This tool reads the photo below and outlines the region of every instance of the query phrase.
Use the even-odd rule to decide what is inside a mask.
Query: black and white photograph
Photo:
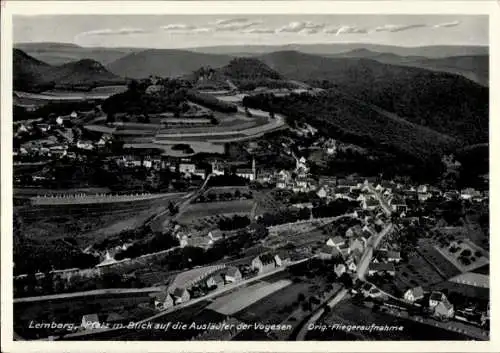
[[[2,132],[11,130],[11,185],[9,221],[12,225],[12,341],[234,341],[347,341],[490,341],[490,132],[490,17],[486,14],[388,14],[324,13],[318,8],[317,14],[286,13],[242,13],[60,14],[12,15],[12,63],[11,120],[2,115]],[[2,145],[2,164],[7,151]]]

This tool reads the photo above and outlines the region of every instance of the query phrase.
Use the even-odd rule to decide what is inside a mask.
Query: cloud
[[[454,22],[450,22],[437,24],[433,26],[434,28],[451,27],[457,26],[462,22],[458,21],[452,21]]]
[[[169,25],[161,26],[161,28],[162,30],[167,31],[181,31],[192,30],[196,29],[196,27],[192,25],[182,24],[167,24]]]
[[[426,25],[424,24],[417,24],[403,25],[385,24],[387,25],[380,26],[373,29],[373,31],[378,32],[397,32],[404,31],[412,29],[426,27]]]
[[[220,19],[214,22],[215,25],[219,25],[222,26],[232,24],[241,23],[245,23],[250,22],[248,19],[244,18],[234,18],[230,19]]]
[[[129,28],[111,29],[107,28],[109,29],[100,29],[79,33],[75,38],[94,36],[114,36],[121,35],[142,34],[149,33],[152,31],[140,28]]]
[[[263,34],[275,33],[275,30],[270,28],[260,28],[256,27],[258,28],[250,28],[243,31],[244,33],[248,33]]]
[[[337,26],[333,27],[330,27],[324,28],[323,32],[326,33],[330,34],[332,33],[336,34],[341,27]]]
[[[215,30],[218,31],[235,31],[244,30],[262,23],[262,21],[251,21],[244,19],[233,19],[232,21],[228,20],[223,20],[223,22],[222,23],[220,19],[217,24],[217,22],[216,21]]]
[[[194,28],[192,31],[192,33],[207,33],[212,31],[214,29],[205,27],[200,27],[198,28]]]
[[[319,29],[311,28],[306,28],[302,30],[298,33],[303,34],[315,34],[319,32]]]
[[[276,32],[298,33],[304,30],[316,30],[316,32],[324,27],[324,24],[316,24],[308,21],[304,22],[302,21],[299,21],[295,22],[291,22],[286,25],[282,27],[277,29]]]
[[[368,30],[366,28],[362,28],[354,26],[342,26],[337,30],[336,34],[337,36],[341,34],[363,34],[368,33]]]

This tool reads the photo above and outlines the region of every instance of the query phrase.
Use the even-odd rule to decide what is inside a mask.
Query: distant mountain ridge
[[[51,65],[60,65],[84,59],[92,59],[106,65],[133,52],[140,51],[144,49],[126,48],[113,48],[91,47],[83,47],[70,43],[54,43],[49,42],[45,43],[19,43],[14,45],[15,48],[23,51],[29,55],[35,58],[45,62]]]
[[[124,79],[110,72],[100,63],[91,59],[84,59],[68,63],[58,66],[52,66],[45,63],[30,56],[19,49],[14,49],[13,54],[13,77],[14,89],[31,91],[62,87],[76,87],[80,88],[86,86],[103,85],[122,84],[126,83]]]
[[[344,53],[360,49],[381,53],[388,53],[403,56],[420,56],[430,58],[443,58],[453,56],[480,55],[489,55],[489,46],[471,46],[443,45],[412,47],[406,47],[365,43],[333,43],[331,44],[298,44],[276,45],[256,45],[199,47],[186,49],[194,52],[205,53],[216,53],[232,55],[236,55],[239,53],[245,53],[249,55],[267,54],[279,51],[299,51],[307,54],[326,55],[332,55]]]
[[[201,67],[208,66],[216,68],[229,64],[233,57],[228,55],[206,54],[195,53],[188,51],[172,49],[152,49],[139,52],[132,53],[113,62],[106,66],[110,71],[122,77],[135,78],[144,78],[153,75],[165,77],[170,76],[180,76],[191,73]]]
[[[401,56],[396,54],[375,52],[365,49],[356,49],[351,51],[328,56],[337,58],[341,57],[348,58],[365,58],[374,60],[387,64],[402,65],[423,68],[435,71],[447,72],[461,75],[484,86],[489,86],[489,55],[483,55],[454,56],[442,58],[429,58],[421,56]]]
[[[489,133],[488,126],[489,89],[458,75],[442,72],[436,72],[421,68],[399,65],[384,64],[372,59],[358,58],[341,58],[317,56],[294,51],[285,51],[262,55],[258,58],[267,65],[289,79],[300,81],[324,88],[332,88],[397,115],[413,123],[428,127],[468,143],[487,142]]]

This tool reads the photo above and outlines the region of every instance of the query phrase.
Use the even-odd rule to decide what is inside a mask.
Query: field
[[[417,249],[418,253],[426,259],[440,274],[444,279],[448,279],[461,273],[459,269],[449,261],[436,249],[434,245],[428,242],[423,241]]]
[[[294,223],[276,226],[270,229],[270,236],[267,237],[264,244],[265,246],[275,248],[283,246],[288,243],[292,243],[298,246],[310,246],[313,248],[321,248],[332,234],[328,229],[329,225],[334,221],[331,219],[323,219],[319,220],[307,221],[301,224]]]
[[[254,193],[254,197],[258,203],[257,212],[260,213],[271,212],[275,212],[279,209],[287,207],[284,203],[278,200],[274,197],[272,192],[259,191]]]
[[[116,94],[121,93],[127,90],[127,86],[123,85],[116,85],[114,86],[105,86],[97,87],[91,90],[92,93],[107,94],[112,94],[112,95]]]
[[[147,142],[132,142],[124,144],[124,148],[139,149],[157,149],[162,151],[162,155],[170,156],[175,157],[188,157],[193,155],[197,153],[216,153],[220,154],[224,153],[224,145],[218,145],[206,142],[195,141],[193,142],[189,141],[189,146],[193,149],[194,153],[189,154],[179,150],[172,149],[173,145],[183,141],[176,141],[169,144],[164,143],[164,141],[158,141],[157,143],[151,142],[154,140],[149,138]]]
[[[178,223],[190,224],[194,223],[201,218],[217,215],[230,214],[249,214],[253,208],[254,200],[236,200],[234,201],[228,201],[204,203],[190,204],[187,209],[177,216]]]
[[[224,315],[231,315],[238,312],[271,294],[290,285],[292,281],[286,280],[281,280],[273,283],[261,282],[256,284],[239,290],[226,296],[216,299],[208,308]]]
[[[235,317],[245,322],[250,323],[258,322],[272,324],[279,324],[286,320],[294,310],[300,307],[298,299],[300,293],[308,298],[322,292],[326,284],[326,281],[320,282],[308,280],[298,282],[294,282],[285,288],[280,290],[249,306],[243,310],[233,315]],[[340,284],[333,283],[334,287],[338,287]]]
[[[48,206],[21,208],[15,208],[15,212],[19,214],[23,222],[23,233],[27,238],[40,239],[48,241],[62,239],[66,237],[72,238],[82,248],[105,239],[126,230],[134,229],[141,225],[150,217],[165,210],[167,205],[165,199],[136,202],[116,203],[108,204]]]
[[[442,282],[444,279],[420,254],[415,254],[410,256],[407,263],[402,264],[397,266],[397,273],[394,279],[393,283],[400,293],[396,294],[404,293],[409,288],[420,286],[427,290],[434,284]]]

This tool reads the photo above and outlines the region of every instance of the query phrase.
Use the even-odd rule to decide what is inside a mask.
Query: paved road
[[[297,341],[301,341],[305,340],[308,331],[309,326],[315,324],[318,319],[325,313],[325,309],[321,307],[320,309],[316,311],[304,325],[298,333],[296,339]],[[328,305],[331,309],[343,299],[348,293],[347,289],[343,288],[338,292],[334,295],[334,297],[329,300],[326,305]]]
[[[82,292],[77,292],[58,294],[42,296],[28,297],[16,298],[13,301],[14,304],[21,303],[26,303],[44,301],[63,299],[77,298],[89,296],[111,295],[151,293],[163,291],[162,287],[149,287],[147,288],[118,288],[108,289],[94,290]]]
[[[373,252],[374,252],[384,237],[391,232],[394,228],[393,223],[389,223],[379,234],[373,235],[369,238],[367,247],[364,252],[362,258],[360,262],[357,266],[357,275],[359,279],[363,280],[367,271],[369,265],[373,256]]]
[[[374,185],[369,184],[368,187],[368,188],[378,201],[379,201],[380,205],[384,211],[387,216],[391,216],[392,212],[392,210],[390,206],[389,206],[387,202],[383,197],[383,196],[378,193],[373,186]]]

